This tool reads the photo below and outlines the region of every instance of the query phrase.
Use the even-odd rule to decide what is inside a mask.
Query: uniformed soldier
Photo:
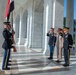
[[[12,43],[11,39],[12,35],[9,31],[9,27],[10,23],[9,25],[10,22],[4,22],[4,28],[3,33],[4,41],[2,47],[4,50],[4,55],[2,67],[2,70],[9,70],[10,68],[8,66],[9,57],[10,51],[11,46],[12,48]]]
[[[15,33],[14,29],[13,31],[10,24],[10,22],[8,26],[10,27],[8,27],[10,34],[13,34],[11,35],[15,34]],[[11,49],[12,48],[15,46],[11,46],[10,51],[9,49],[8,60],[8,62],[11,62],[11,60],[9,60],[10,59]],[[12,43],[13,44],[12,36],[11,36],[10,40]],[[10,65],[9,63],[8,65]]]
[[[64,62],[63,66],[69,66],[70,62],[69,64],[70,52],[70,48],[72,48],[73,42],[72,36],[73,35],[69,34],[68,30],[69,32],[69,28],[67,27],[66,27],[63,29],[64,33],[63,37],[64,39],[63,47],[64,49],[64,56],[65,64]]]
[[[50,49],[50,57],[47,59],[53,59],[54,48],[55,46],[56,41],[56,37],[54,32],[54,28],[50,28],[50,30],[47,34],[47,35],[49,38],[49,44],[48,42]]]

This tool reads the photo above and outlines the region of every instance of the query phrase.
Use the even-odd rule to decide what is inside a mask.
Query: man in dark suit
[[[2,47],[4,50],[4,55],[2,67],[2,70],[9,70],[11,68],[8,68],[8,64],[9,58],[10,50],[12,46],[12,40],[11,42],[12,33],[9,32],[9,26],[10,28],[9,24],[10,25],[9,23],[11,22],[4,22],[4,28],[3,33],[4,41]]]
[[[70,48],[72,48],[73,42],[72,36],[73,35],[69,34],[68,30],[69,32],[69,28],[67,27],[66,27],[63,29],[64,33],[63,37],[64,39],[63,47],[64,49],[64,56],[65,64],[64,62],[63,66],[69,66],[69,62],[70,54]]]
[[[50,57],[47,59],[53,59],[53,54],[56,41],[56,37],[54,32],[54,28],[50,28],[50,30],[47,34],[47,35],[49,38],[49,42],[48,42],[50,49]]]

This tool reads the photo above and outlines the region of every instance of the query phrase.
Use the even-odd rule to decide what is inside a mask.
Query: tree
[[[64,27],[63,25],[64,28],[66,25],[66,17],[64,17],[63,22]]]

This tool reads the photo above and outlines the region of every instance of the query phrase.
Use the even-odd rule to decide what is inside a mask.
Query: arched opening
[[[18,14],[15,20],[15,42],[18,43],[19,39],[19,30],[20,20],[20,16]]]
[[[22,18],[23,27],[22,28],[23,32],[23,36],[21,37],[26,38],[27,38],[27,21],[28,11],[26,9],[23,14],[23,20]]]
[[[34,0],[34,16],[33,14],[34,18],[33,29],[32,35],[33,33],[32,39],[32,43],[31,47],[33,48],[37,48],[40,49],[38,48],[42,49],[42,45],[43,31],[43,14],[44,8],[43,3],[44,5],[44,0]]]

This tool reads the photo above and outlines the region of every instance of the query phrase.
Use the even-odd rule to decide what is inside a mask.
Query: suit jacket
[[[5,28],[3,31],[4,42],[3,43],[2,48],[6,49],[10,49],[12,46],[12,40],[11,39],[12,33],[11,33]]]
[[[56,42],[56,37],[54,33],[50,34],[51,33],[47,33],[47,35],[49,38],[49,42],[48,43],[49,45],[53,45],[54,43],[54,47]]]

